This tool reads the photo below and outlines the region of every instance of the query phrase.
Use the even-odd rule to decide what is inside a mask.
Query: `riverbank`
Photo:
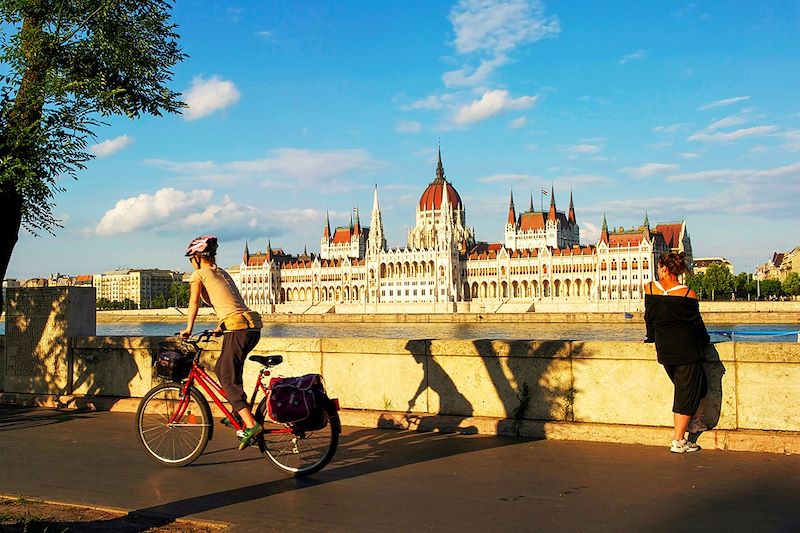
[[[277,324],[298,324],[373,323],[392,324],[417,323],[464,324],[565,323],[569,324],[592,323],[643,323],[643,312],[530,312],[523,313],[390,313],[370,314],[340,313],[310,314],[274,313],[261,315],[266,323]],[[726,324],[800,324],[800,302],[705,302],[700,302],[701,312],[707,323]],[[160,309],[97,311],[96,316],[97,323],[149,322],[156,323],[181,323],[186,321],[186,308],[172,308]],[[198,322],[216,322],[216,317],[212,309],[202,308],[198,315]],[[4,316],[0,316],[0,321],[4,320]]]

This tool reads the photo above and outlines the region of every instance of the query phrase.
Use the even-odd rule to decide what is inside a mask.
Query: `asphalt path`
[[[0,494],[117,508],[169,517],[201,518],[234,524],[230,531],[275,531],[291,529],[332,532],[459,531],[735,531],[800,532],[800,456],[712,451],[681,455],[669,454],[667,447],[655,447],[558,441],[535,441],[511,438],[355,428],[345,428],[335,460],[319,474],[305,480],[286,479],[252,448],[239,453],[231,430],[218,426],[206,452],[192,465],[176,469],[163,468],[150,461],[138,444],[132,413],[64,411],[0,406]]]

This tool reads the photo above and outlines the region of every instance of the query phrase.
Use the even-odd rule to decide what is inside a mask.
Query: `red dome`
[[[460,196],[453,186],[445,180],[437,178],[430,184],[423,193],[419,202],[419,210],[424,211],[439,210],[441,207],[444,189],[446,188],[451,209],[455,210],[461,206],[461,200]]]

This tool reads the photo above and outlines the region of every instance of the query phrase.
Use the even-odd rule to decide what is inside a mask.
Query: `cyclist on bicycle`
[[[213,236],[202,236],[190,241],[186,254],[194,268],[190,281],[190,296],[186,328],[179,333],[184,338],[188,338],[191,334],[198,312],[201,300],[213,307],[220,323],[214,331],[215,336],[223,335],[221,353],[215,367],[215,371],[228,400],[241,418],[245,426],[239,447],[240,451],[247,447],[252,439],[263,433],[263,427],[257,423],[249,407],[243,387],[243,369],[246,356],[258,343],[262,326],[261,318],[258,313],[250,310],[245,304],[234,282],[228,273],[216,265],[217,238]]]

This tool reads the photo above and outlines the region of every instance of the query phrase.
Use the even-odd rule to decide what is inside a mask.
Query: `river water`
[[[620,323],[497,323],[466,324],[462,323],[338,323],[266,324],[262,332],[263,337],[297,337],[320,338],[331,337],[433,339],[493,339],[516,340],[610,340],[641,341],[645,336],[645,327],[641,322]],[[733,339],[737,341],[756,342],[798,342],[797,324],[707,324],[708,331],[733,332]],[[184,326],[178,323],[116,322],[114,323],[97,323],[97,335],[126,336],[172,336]],[[213,328],[215,324],[197,322],[194,331]],[[712,333],[712,341],[717,342],[731,340],[728,336]],[[743,335],[744,331],[750,333],[758,332],[769,333],[761,335]],[[0,335],[5,333],[5,324],[0,322]],[[777,332],[786,332],[786,335],[772,335]]]

